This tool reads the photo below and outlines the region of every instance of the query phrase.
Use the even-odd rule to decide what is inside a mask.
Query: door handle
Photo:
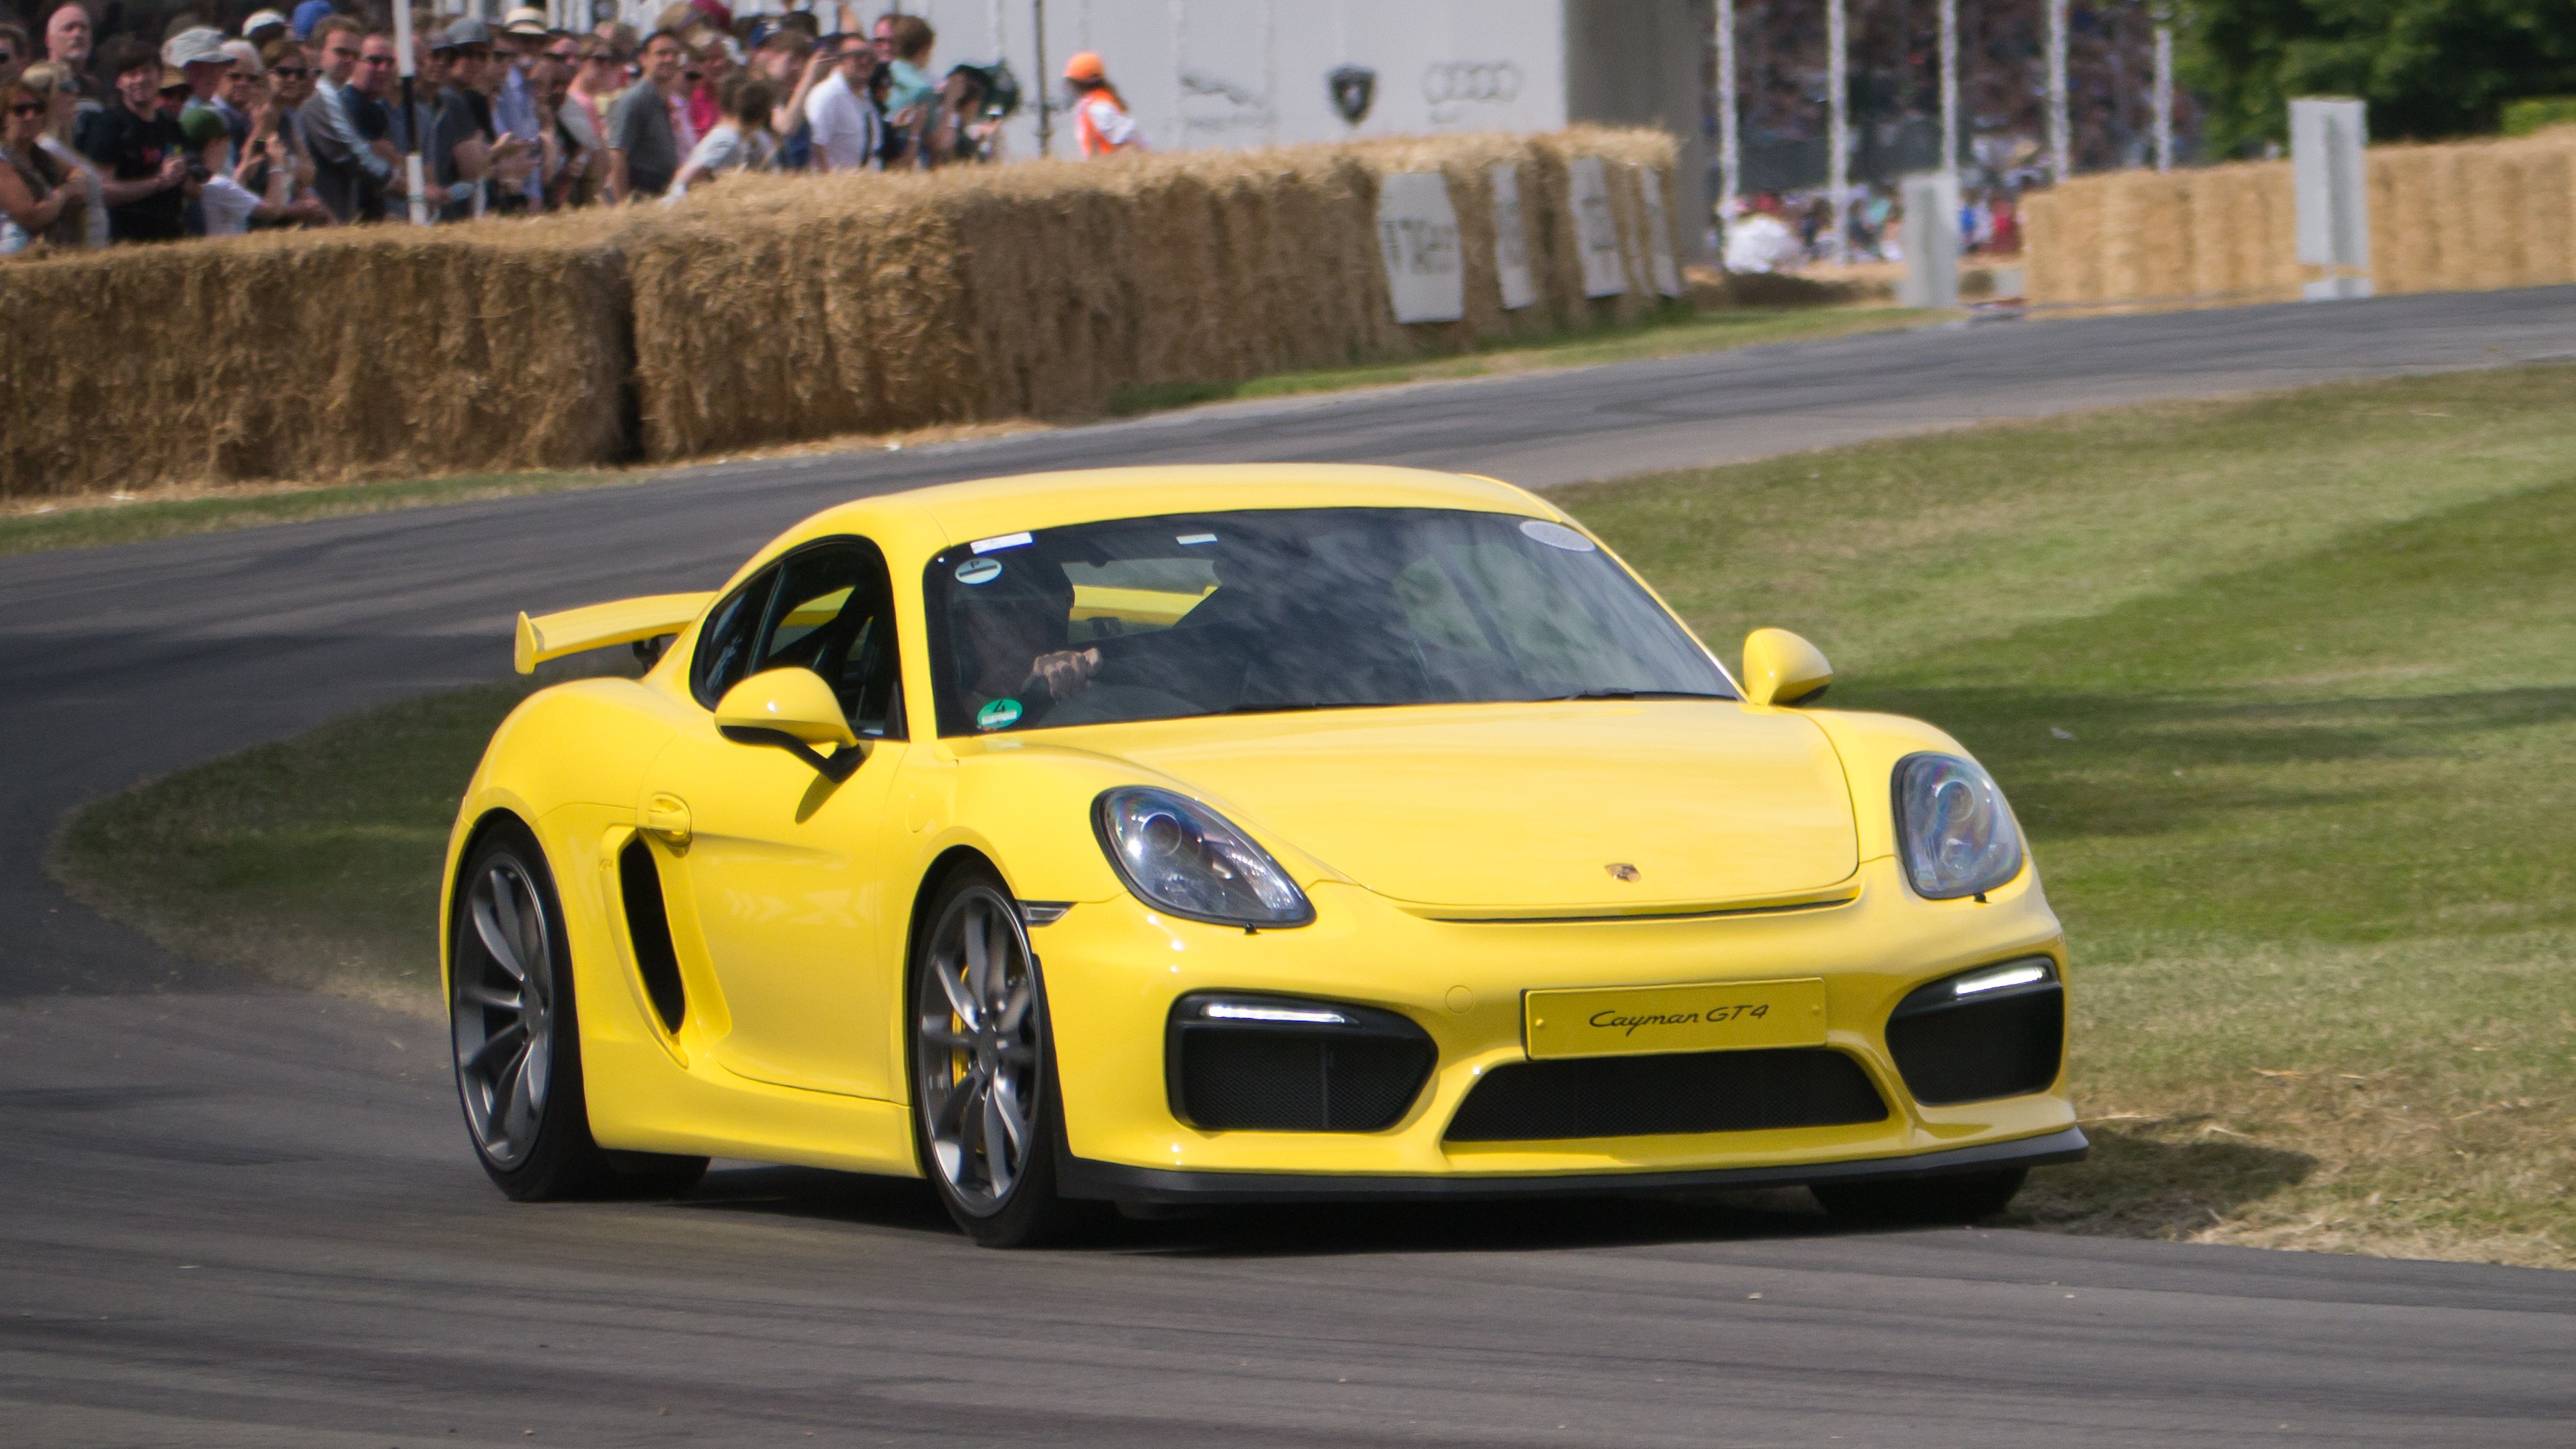
[[[692,817],[686,803],[673,795],[657,793],[648,798],[642,810],[641,827],[645,832],[659,836],[673,846],[686,845],[691,837]]]

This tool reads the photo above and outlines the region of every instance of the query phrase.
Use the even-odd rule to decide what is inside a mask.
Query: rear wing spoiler
[[[537,664],[596,648],[636,642],[678,632],[696,619],[714,596],[710,593],[684,593],[626,599],[538,616],[518,614],[514,658],[517,673],[531,674]]]

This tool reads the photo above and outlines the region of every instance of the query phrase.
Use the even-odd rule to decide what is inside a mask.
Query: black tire
[[[958,1226],[982,1247],[1021,1248],[1065,1241],[1086,1232],[1103,1214],[1101,1204],[1067,1200],[1056,1193],[1057,1143],[1063,1139],[1061,1108],[1043,984],[1013,897],[995,872],[981,863],[955,870],[934,894],[915,934],[907,986],[907,1067],[916,1153],[924,1175]],[[971,929],[983,944],[971,957],[965,940]]]
[[[705,1172],[706,1158],[605,1151],[593,1140],[588,1123],[573,975],[560,902],[542,850],[526,827],[513,819],[491,825],[470,849],[458,880],[452,915],[449,1008],[459,1098],[478,1160],[500,1191],[517,1202],[664,1195],[685,1191]]]
[[[2024,1184],[2027,1168],[2010,1168],[1977,1173],[1894,1180],[1811,1183],[1811,1192],[1832,1216],[1860,1221],[1894,1224],[1948,1225],[1974,1222],[2001,1213]]]

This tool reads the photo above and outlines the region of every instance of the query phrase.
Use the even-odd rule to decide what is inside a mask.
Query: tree
[[[2226,156],[2287,135],[2287,100],[2306,96],[2348,96],[2367,100],[2372,139],[2433,139],[2495,130],[2503,102],[2524,97],[2576,93],[2576,0],[2183,0],[2187,37],[2182,78],[2208,100],[2207,135],[2212,151]]]

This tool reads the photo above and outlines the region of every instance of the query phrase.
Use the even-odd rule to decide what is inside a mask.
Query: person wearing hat
[[[163,47],[163,62],[182,71],[189,95],[181,116],[200,109],[217,109],[218,97],[235,58],[224,49],[225,38],[219,30],[202,26],[186,29],[169,39]]]
[[[1081,153],[1087,158],[1124,150],[1148,150],[1143,133],[1129,114],[1122,97],[1106,77],[1104,62],[1096,52],[1084,51],[1070,57],[1063,77],[1075,94],[1073,109]]]
[[[494,48],[500,73],[491,99],[497,135],[516,136],[528,156],[540,152],[545,125],[539,111],[537,89],[526,57],[548,43],[550,29],[545,10],[523,4],[507,12]],[[532,169],[510,189],[530,207],[542,202],[543,185]]]
[[[501,64],[492,30],[483,21],[468,15],[451,21],[431,44],[438,74],[433,132],[422,147],[431,203],[444,206],[441,220],[465,220],[476,214],[475,197],[491,170],[493,147],[498,138],[491,98]]]
[[[111,239],[118,241],[174,240],[184,235],[189,171],[183,157],[184,139],[176,120],[161,113],[158,94],[163,68],[156,50],[133,37],[119,37],[104,47],[98,68],[116,87],[117,103],[82,116],[75,142],[82,153],[96,163],[103,177],[102,199],[108,207]]]
[[[202,173],[197,200],[206,236],[242,235],[251,220],[277,220],[289,215],[288,197],[293,177],[282,144],[270,137],[277,150],[267,170],[267,195],[252,192],[237,179],[230,132],[214,109],[202,107],[188,112],[181,124],[187,155]]]
[[[244,20],[241,31],[242,39],[263,50],[268,44],[287,35],[290,23],[283,14],[273,9],[263,9],[253,13]]]
[[[301,0],[292,13],[291,28],[297,41],[310,43],[320,23],[338,13],[331,0]]]

